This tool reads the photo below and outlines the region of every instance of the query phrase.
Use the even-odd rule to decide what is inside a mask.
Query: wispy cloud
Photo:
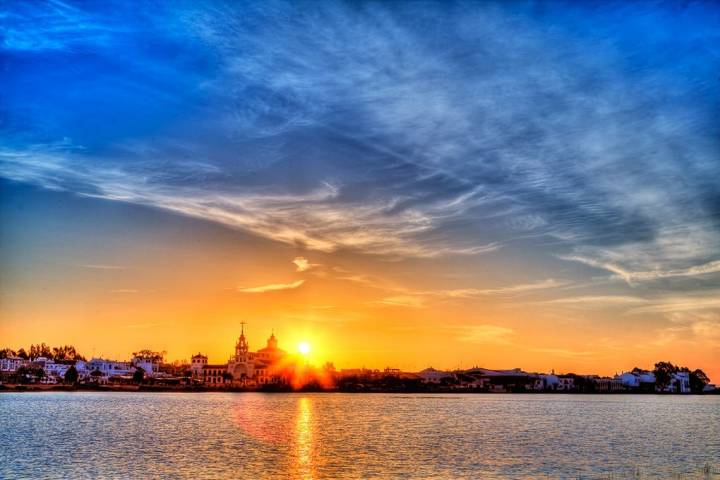
[[[595,355],[596,353],[595,351],[583,350],[573,350],[557,348],[532,348],[531,351],[539,353],[549,354],[551,355],[571,358],[576,357],[581,357]]]
[[[464,326],[457,326],[452,328],[455,330],[457,339],[464,342],[480,344],[509,344],[511,338],[515,333],[513,329],[496,325],[485,324],[480,325]]]
[[[110,293],[127,294],[135,294],[140,292],[140,290],[136,289],[114,289],[110,290]]]
[[[514,295],[541,290],[552,289],[567,286],[571,282],[563,281],[559,281],[552,279],[546,279],[538,282],[523,284],[511,285],[502,287],[485,289],[477,289],[469,288],[465,289],[445,290],[429,293],[433,294],[455,298],[467,298],[479,296],[499,296]]]
[[[587,295],[585,296],[579,296],[560,298],[544,301],[540,303],[555,305],[581,306],[597,308],[606,306],[608,307],[644,304],[650,302],[646,299],[632,296],[614,295]]]
[[[299,280],[294,282],[285,284],[281,283],[264,285],[255,287],[238,287],[237,291],[243,293],[260,293],[273,292],[285,290],[290,290],[298,288],[304,284],[306,280]]]
[[[692,277],[716,273],[720,272],[720,260],[712,261],[683,268],[664,270],[659,269],[650,271],[631,271],[618,265],[605,261],[574,255],[560,256],[563,260],[576,261],[596,268],[603,269],[615,274],[630,284],[634,282],[649,281],[677,277]]]
[[[370,302],[368,304],[375,306],[407,307],[414,308],[421,308],[425,307],[425,300],[423,297],[411,295],[397,295],[395,296],[386,297],[382,299]]]
[[[665,313],[698,311],[716,309],[720,309],[720,292],[715,291],[709,293],[705,296],[686,296],[682,297],[674,296],[658,299],[646,305],[637,307],[632,309],[627,313]]]
[[[79,265],[79,267],[87,269],[100,270],[123,270],[126,268],[123,266],[116,265],[98,264],[81,264],[83,265]]]

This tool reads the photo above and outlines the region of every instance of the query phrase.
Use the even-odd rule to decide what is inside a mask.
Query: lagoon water
[[[0,394],[0,478],[188,478],[624,478],[639,474],[644,478],[720,478],[717,474],[701,471],[708,464],[712,472],[720,472],[720,396],[451,395],[199,393],[133,393],[45,392]]]

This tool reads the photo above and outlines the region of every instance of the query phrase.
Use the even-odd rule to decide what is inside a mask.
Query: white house
[[[129,363],[103,359],[101,358],[94,358],[87,362],[82,362],[83,374],[88,375],[95,371],[99,371],[105,379],[116,376],[127,375],[132,375],[136,369]],[[80,364],[81,362],[76,362]]]
[[[52,362],[53,361],[47,361],[44,366],[44,370],[46,377],[51,378],[58,377],[63,378],[71,365]]]
[[[677,393],[691,393],[690,384],[690,372],[678,372],[672,374],[670,380],[667,385],[663,388],[658,387],[658,391]]]
[[[27,361],[19,357],[8,357],[6,358],[0,359],[0,371],[5,372],[14,372],[16,371],[27,362]]]
[[[559,384],[559,379],[557,375],[553,374],[540,374],[538,379],[535,383],[535,388],[538,390],[556,390]]]
[[[639,388],[643,384],[653,384],[657,382],[655,376],[652,372],[646,371],[641,372],[625,372],[615,377],[621,381],[623,386],[627,389],[632,389]]]
[[[155,362],[148,358],[140,357],[133,357],[131,364],[136,368],[142,368],[146,376],[152,377],[159,372],[159,368],[160,366],[158,362]]]

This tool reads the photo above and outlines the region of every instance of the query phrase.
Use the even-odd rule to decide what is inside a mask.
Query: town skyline
[[[307,336],[298,338],[297,343],[287,345],[282,343],[275,334],[275,329],[270,329],[270,335],[267,339],[268,348],[273,343],[273,348],[280,348],[280,352],[294,363],[299,363],[314,368],[330,368],[340,371],[386,372],[390,371],[407,372],[423,371],[456,372],[477,369],[500,372],[514,371],[533,374],[544,372],[561,375],[597,376],[601,378],[617,377],[627,372],[649,371],[653,365],[658,366],[657,360],[648,365],[634,365],[631,369],[626,365],[610,373],[612,369],[589,372],[551,368],[545,371],[517,365],[509,366],[486,365],[481,362],[471,362],[467,365],[460,364],[453,366],[426,364],[420,367],[400,368],[397,364],[351,365],[337,365],[333,359],[318,356],[316,352],[317,346]],[[240,335],[235,343],[235,354],[228,347],[225,357],[221,355],[217,357],[211,356],[200,350],[185,357],[171,357],[166,350],[160,349],[156,350],[146,345],[132,354],[133,358],[139,354],[156,356],[160,361],[178,368],[193,366],[197,358],[202,358],[205,363],[215,366],[226,364],[231,371],[231,365],[240,353],[238,349],[242,344],[245,352],[252,351],[253,343],[245,331],[246,321],[240,321]],[[30,361],[34,359],[47,357],[53,359],[58,351],[63,359],[76,359],[128,363],[127,354],[111,355],[95,354],[94,350],[91,356],[83,355],[81,350],[67,344],[52,348],[46,342],[32,343],[28,349],[21,347],[16,349],[6,346],[0,346],[0,358],[24,358]],[[709,383],[714,387],[713,378],[704,372],[712,370],[702,366],[691,365],[687,371],[699,370]],[[663,364],[673,365],[673,359],[664,359]],[[72,356],[66,356],[66,352],[72,352]]]
[[[44,343],[31,345],[28,350],[0,348],[0,389],[53,389],[103,388],[110,391],[136,391],[166,389],[173,391],[262,391],[285,392],[310,391],[371,392],[437,392],[450,391],[472,393],[581,393],[604,394],[631,393],[717,394],[719,390],[703,370],[661,361],[655,363],[652,369],[635,366],[610,376],[593,373],[555,372],[539,372],[520,368],[496,369],[474,366],[469,368],[437,369],[430,366],[418,371],[406,371],[388,366],[383,369],[361,368],[337,368],[330,360],[319,366],[310,362],[311,344],[305,340],[299,343],[295,352],[283,349],[274,333],[270,334],[264,347],[253,350],[248,341],[241,321],[241,331],[232,353],[225,362],[213,361],[201,352],[193,354],[190,361],[166,361],[166,352],[143,349],[133,353],[130,359],[116,360],[94,356],[88,360],[73,346],[50,347]]]

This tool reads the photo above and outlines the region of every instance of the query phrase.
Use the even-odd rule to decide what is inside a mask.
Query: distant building
[[[69,369],[71,365],[62,363],[56,363],[51,361],[45,363],[44,370],[45,374],[47,378],[58,378],[63,379],[66,373]]]
[[[116,361],[99,358],[92,358],[89,362],[79,361],[76,362],[76,368],[80,377],[85,380],[92,379],[98,383],[105,383],[110,379],[114,377],[131,376],[135,371],[135,367],[129,362]]]
[[[216,386],[230,383],[230,378],[228,374],[228,368],[227,364],[205,364],[203,367],[201,380],[206,384]]]
[[[556,390],[560,382],[558,376],[553,373],[549,374],[542,374],[538,375],[538,381],[536,381],[537,390],[541,390],[545,391],[547,390],[552,391]]]
[[[208,385],[216,386],[227,385],[262,385],[286,382],[285,360],[288,354],[278,347],[278,342],[273,332],[268,339],[265,347],[255,352],[250,351],[248,342],[244,334],[244,323],[241,328],[241,333],[235,345],[235,353],[231,356],[226,364],[208,364],[208,357],[200,353],[192,356],[190,369],[194,378]]]
[[[432,383],[436,384],[441,383],[442,379],[452,377],[452,373],[435,369],[431,367],[429,367],[417,373],[417,375],[423,383]]]
[[[619,378],[603,377],[598,377],[594,379],[595,387],[595,391],[602,393],[619,392],[626,390],[622,382]]]
[[[662,387],[658,386],[657,389],[659,391],[671,393],[691,393],[690,384],[690,373],[686,371],[681,371],[672,374],[670,380],[666,386]]]
[[[624,388],[628,390],[633,390],[654,391],[655,389],[656,379],[654,373],[648,371],[634,370],[630,372],[625,372],[615,377],[617,379],[621,382]]]
[[[0,359],[0,372],[16,372],[19,368],[27,363],[27,361],[19,357],[9,357]]]
[[[569,392],[575,390],[575,375],[557,375],[558,382],[556,387],[556,391],[562,391]]]
[[[190,371],[193,379],[201,379],[203,376],[203,371],[204,367],[208,364],[208,357],[199,353],[192,356],[191,359]]]
[[[156,360],[151,358],[138,356],[134,356],[131,362],[132,365],[135,369],[140,368],[143,370],[146,376],[151,377],[155,376],[159,372],[160,368],[160,363]]]

